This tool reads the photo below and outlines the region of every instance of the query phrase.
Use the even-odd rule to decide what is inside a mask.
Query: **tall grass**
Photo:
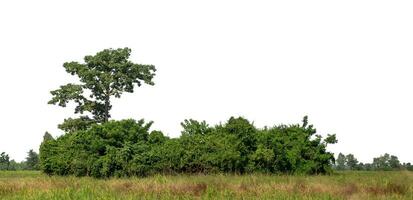
[[[198,175],[156,176],[144,178],[131,178],[101,179],[69,177],[50,177],[39,172],[0,172],[0,199],[56,199],[60,200],[71,199],[413,199],[413,173],[405,171],[399,172],[342,172],[327,176],[298,176],[257,174],[240,176],[223,174],[209,175]]]

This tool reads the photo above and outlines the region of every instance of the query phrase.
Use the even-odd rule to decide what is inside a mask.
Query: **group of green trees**
[[[128,120],[112,121],[102,124],[96,124],[87,129],[68,133],[56,139],[48,138],[41,145],[41,169],[48,174],[102,177],[121,176],[143,176],[161,173],[173,174],[178,173],[214,173],[218,172],[241,173],[255,172],[274,173],[292,173],[309,174],[328,173],[332,171],[331,165],[334,160],[334,155],[326,150],[326,146],[337,141],[334,135],[330,135],[323,140],[321,136],[315,135],[315,130],[312,126],[307,124],[307,118],[305,117],[302,124],[276,126],[269,128],[258,129],[246,119],[231,117],[226,123],[213,126],[208,125],[205,121],[185,120],[182,124],[183,129],[182,134],[179,138],[169,138],[159,131],[149,131],[152,122]]]
[[[27,154],[26,160],[21,162],[17,162],[9,157],[9,155],[4,152],[3,151],[0,155],[0,170],[39,170],[39,156],[36,152],[31,149]]]
[[[374,158],[372,163],[363,163],[358,161],[353,154],[343,155],[345,154],[339,153],[335,163],[335,169],[340,170],[387,170],[385,171],[392,170],[402,170],[404,169],[413,171],[413,166],[409,163],[400,163],[400,162],[397,156],[391,155],[387,153],[378,157]]]
[[[159,131],[150,131],[152,122],[129,120],[114,121],[110,119],[111,97],[119,98],[124,92],[133,92],[135,86],[141,86],[143,82],[152,86],[156,68],[152,65],[144,65],[132,63],[129,59],[131,51],[128,47],[121,49],[106,49],[92,56],[85,56],[84,63],[68,62],[63,65],[67,72],[78,77],[80,83],[63,85],[58,89],[51,92],[52,98],[48,103],[66,107],[69,102],[76,103],[75,112],[80,117],[67,119],[58,127],[66,132],[55,140],[50,134],[46,133],[40,148],[40,167],[47,174],[69,175],[102,177],[121,176],[144,176],[157,173],[205,173],[220,172],[243,173],[253,172],[314,174],[331,172],[334,155],[326,150],[327,145],[337,143],[335,135],[329,135],[324,139],[319,135],[315,135],[316,131],[305,116],[302,124],[282,125],[259,129],[247,120],[240,117],[231,117],[226,123],[213,126],[208,125],[205,121],[185,120],[182,124],[183,129],[182,134],[179,138],[169,138]]]

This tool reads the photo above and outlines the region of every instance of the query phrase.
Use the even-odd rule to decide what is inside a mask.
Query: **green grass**
[[[398,172],[342,172],[329,176],[309,176],[265,175],[261,174],[247,175],[200,175],[156,176],[144,178],[98,179],[86,177],[81,178],[71,177],[50,177],[39,172],[27,171],[5,172],[0,170],[0,199],[54,199],[58,200],[73,199],[409,199],[413,199],[413,172],[402,171]]]

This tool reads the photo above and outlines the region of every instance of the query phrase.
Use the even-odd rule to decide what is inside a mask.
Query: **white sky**
[[[132,60],[139,63],[155,65],[158,70],[154,87],[143,87],[114,101],[112,115],[114,119],[141,118],[155,121],[153,128],[161,130],[171,136],[179,136],[181,129],[179,123],[187,118],[205,120],[211,124],[227,121],[230,116],[244,116],[261,128],[265,125],[299,123],[305,114],[322,135],[336,132],[339,143],[328,148],[334,152],[354,153],[360,161],[371,162],[373,158],[386,152],[397,155],[402,162],[413,162],[412,140],[413,90],[412,68],[413,64],[413,1],[350,0],[342,1],[256,1],[196,1],[192,0],[184,1],[101,1],[27,1],[0,1],[0,152],[5,151],[13,158],[19,161],[24,159],[28,150],[32,148],[37,151],[46,129],[54,136],[62,134],[56,127],[65,118],[72,116],[72,109],[48,105],[49,91],[73,80],[64,70],[62,64],[67,61],[82,61],[83,57],[107,48],[131,47],[133,51]]]

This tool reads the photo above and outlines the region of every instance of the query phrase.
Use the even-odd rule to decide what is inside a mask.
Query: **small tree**
[[[120,48],[118,49],[106,49],[93,56],[88,55],[84,57],[84,63],[72,62],[66,62],[63,65],[67,72],[78,77],[82,84],[69,84],[61,86],[60,88],[50,92],[54,96],[48,103],[66,107],[67,103],[72,102],[76,103],[75,113],[81,113],[88,112],[92,114],[93,118],[86,116],[76,119],[66,119],[64,123],[58,127],[66,131],[75,131],[79,129],[84,129],[93,123],[102,123],[107,122],[110,117],[110,111],[112,107],[111,102],[111,97],[120,98],[124,92],[132,93],[136,84],[138,87],[145,83],[149,85],[154,85],[153,79],[156,68],[152,65],[135,64],[129,60],[131,49],[127,48]]]

